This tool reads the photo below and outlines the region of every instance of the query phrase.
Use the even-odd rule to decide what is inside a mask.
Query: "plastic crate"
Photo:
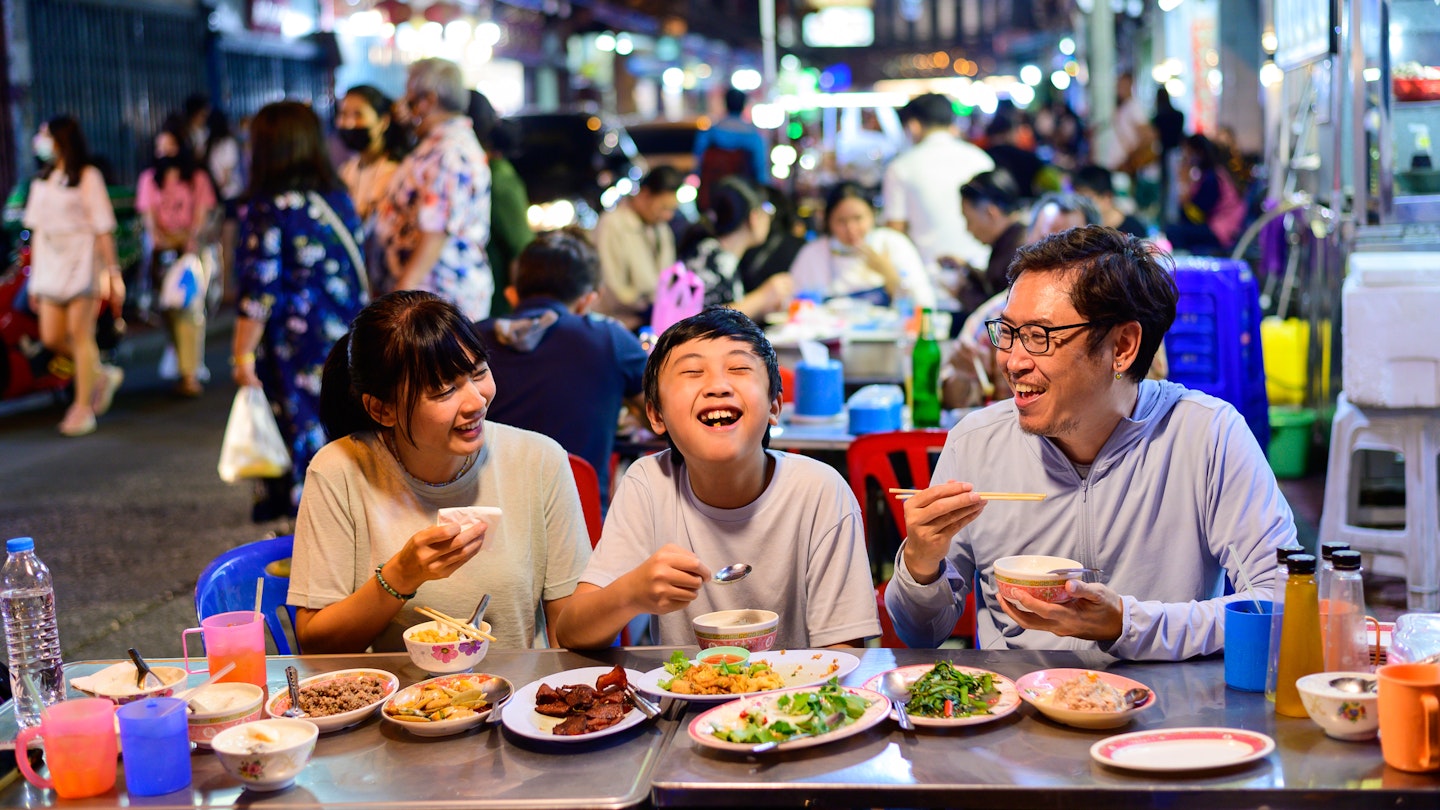
[[[1260,333],[1261,314],[1258,284],[1248,265],[1243,261],[1192,256],[1175,257],[1175,278],[1179,295],[1176,320],[1165,337],[1170,380],[1228,401],[1240,411],[1262,448],[1269,445],[1270,425]]]

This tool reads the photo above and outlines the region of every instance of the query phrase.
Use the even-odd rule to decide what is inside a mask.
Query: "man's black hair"
[[[974,205],[992,204],[1008,215],[1019,209],[1021,200],[1021,193],[1013,177],[1002,168],[978,174],[960,188],[959,194],[962,201],[967,201]]]
[[[899,112],[901,122],[917,121],[923,129],[953,125],[955,118],[954,104],[949,97],[935,93],[927,93],[916,97],[906,104]]]
[[[675,193],[684,182],[684,176],[679,170],[671,166],[662,165],[650,170],[639,182],[639,188],[652,193]]]
[[[1076,191],[1087,191],[1099,196],[1114,196],[1113,180],[1110,170],[1094,164],[1088,164],[1076,170],[1072,178],[1072,183]]]
[[[598,254],[581,231],[565,229],[541,234],[521,251],[515,265],[514,283],[518,297],[522,300],[536,296],[547,296],[569,305],[597,288],[600,274]]]

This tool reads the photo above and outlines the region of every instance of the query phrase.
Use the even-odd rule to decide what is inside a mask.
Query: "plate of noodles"
[[[1132,708],[1126,708],[1122,697],[1129,689],[1150,687],[1135,680],[1109,672],[1074,668],[1056,668],[1031,672],[1016,680],[1016,686],[1021,698],[1049,718],[1063,724],[1090,729],[1105,729],[1123,726],[1158,703],[1158,696],[1151,689],[1149,699]]]

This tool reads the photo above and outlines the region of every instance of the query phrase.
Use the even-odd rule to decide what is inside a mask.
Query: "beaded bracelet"
[[[375,575],[380,586],[390,595],[402,601],[407,601],[413,599],[419,591],[408,594],[402,594],[392,587],[385,579],[382,573],[383,563],[375,568]]]

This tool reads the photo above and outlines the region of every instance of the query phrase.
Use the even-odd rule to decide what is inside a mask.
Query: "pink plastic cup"
[[[181,633],[186,673],[206,672],[206,669],[192,669],[188,649],[188,635],[201,633],[206,654],[208,671],[216,672],[232,661],[236,668],[216,682],[241,682],[250,683],[265,689],[267,685],[266,671],[265,622],[250,611],[234,611],[214,615],[202,620],[201,627],[186,629]]]
[[[106,793],[112,789],[116,781],[118,752],[114,722],[115,704],[104,698],[86,698],[61,702],[43,709],[39,726],[24,728],[16,737],[17,763],[26,779],[37,787],[54,790],[61,798],[71,799],[91,797]],[[42,738],[51,778],[43,778],[33,770],[24,751],[37,735]]]

